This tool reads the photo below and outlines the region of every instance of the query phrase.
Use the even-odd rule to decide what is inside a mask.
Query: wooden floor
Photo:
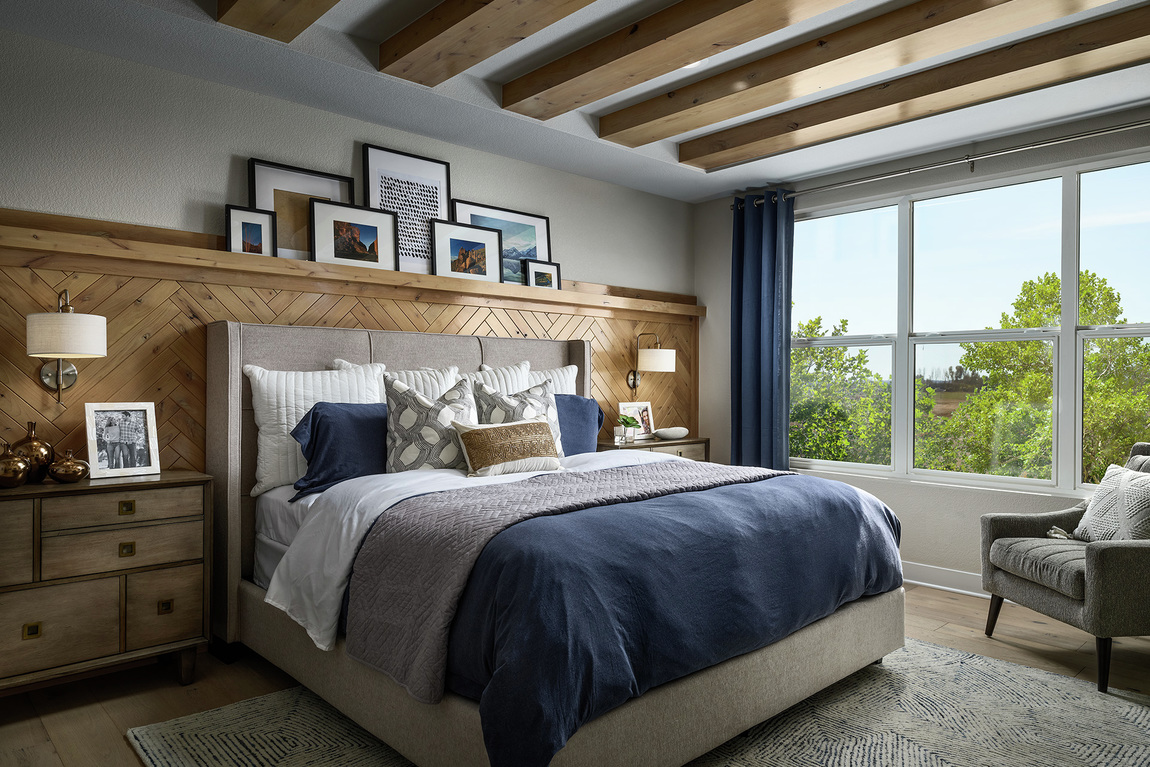
[[[253,655],[227,666],[208,654],[199,655],[195,684],[180,687],[173,664],[152,664],[73,682],[0,698],[0,767],[139,767],[139,761],[123,736],[127,729],[224,705],[294,685],[294,680]],[[907,585],[906,634],[910,637],[1087,680],[1095,681],[1094,637],[1019,606],[1005,603],[993,639],[983,635],[988,601],[974,597]],[[1150,637],[1114,639],[1111,686],[1150,694]]]

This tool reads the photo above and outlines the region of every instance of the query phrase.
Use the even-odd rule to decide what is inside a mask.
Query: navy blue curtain
[[[735,199],[733,222],[731,347],[732,415],[731,464],[783,469],[789,466],[789,402],[791,295],[794,207],[793,200],[784,200],[784,190]]]

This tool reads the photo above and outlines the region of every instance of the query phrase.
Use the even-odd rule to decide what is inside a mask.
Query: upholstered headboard
[[[577,393],[589,397],[591,377],[591,350],[588,340],[560,341],[314,327],[279,326],[224,322],[207,324],[207,392],[206,471],[214,477],[213,594],[213,633],[228,642],[236,640],[237,591],[241,577],[251,579],[254,541],[254,501],[249,494],[255,483],[256,431],[251,404],[251,388],[241,369],[248,363],[275,370],[326,370],[337,357],[358,363],[383,362],[392,370],[458,365],[462,372],[476,371],[482,363],[496,368],[528,359],[533,369],[548,369],[575,364],[578,368]]]

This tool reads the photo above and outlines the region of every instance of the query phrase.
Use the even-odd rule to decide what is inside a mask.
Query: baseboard
[[[982,578],[980,573],[973,573],[906,561],[902,561],[904,580],[909,583],[985,598],[989,598],[989,594],[982,589]]]

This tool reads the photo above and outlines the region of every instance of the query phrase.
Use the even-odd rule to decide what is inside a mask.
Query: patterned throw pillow
[[[393,473],[421,469],[467,469],[467,462],[452,422],[476,423],[475,401],[468,382],[461,381],[433,401],[386,373],[384,379],[388,409],[387,458],[387,473]]]
[[[548,381],[540,385],[531,387],[515,394],[503,394],[481,383],[476,383],[474,391],[476,407],[480,424],[498,424],[535,419],[539,417],[545,417],[552,433],[558,458],[564,456],[561,440],[561,430],[558,417],[558,411],[550,382]]]
[[[470,425],[454,422],[453,427],[459,435],[466,458],[470,476],[488,476],[533,471],[553,471],[561,468],[552,435],[545,418],[541,416],[537,419],[504,424]]]
[[[1110,464],[1080,523],[1073,533],[1076,538],[1086,541],[1150,539],[1150,474]]]

